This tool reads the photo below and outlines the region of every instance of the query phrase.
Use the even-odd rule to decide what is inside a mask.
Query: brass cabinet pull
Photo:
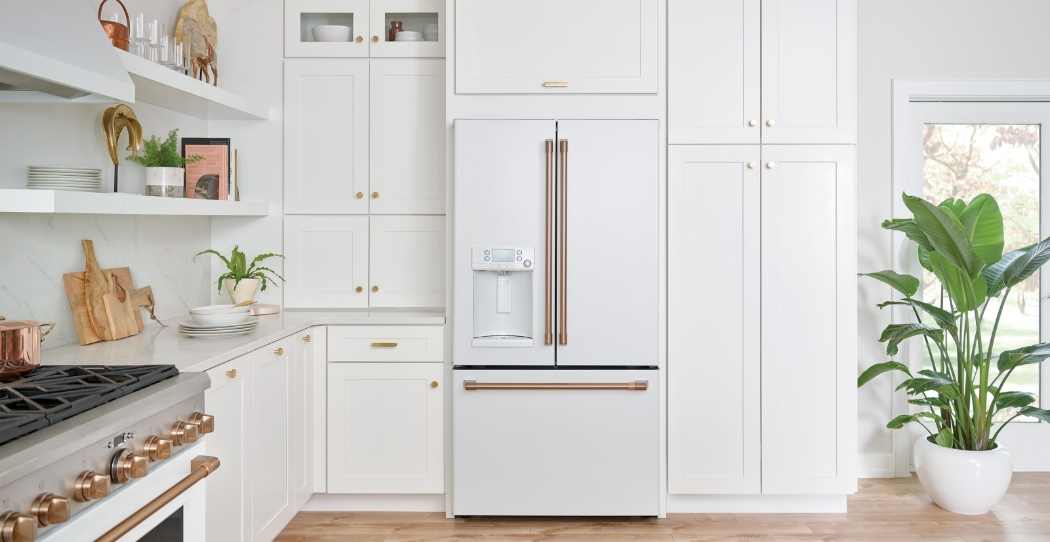
[[[307,342],[307,343],[311,342],[311,336],[309,335],[307,335],[302,337],[302,341]]]
[[[766,121],[767,126],[774,126],[775,122],[773,119],[770,119]]]
[[[355,198],[359,199],[363,198],[363,194],[362,192],[358,192],[355,194]]]
[[[272,352],[278,356],[282,356],[284,352],[283,353],[283,348],[277,348]]]
[[[378,42],[379,40],[378,36],[373,36],[372,38],[372,42]]]
[[[398,346],[398,342],[374,342],[370,344],[374,348],[394,348]]]
[[[237,374],[237,373],[236,369],[230,369],[232,370],[227,370],[225,373],[227,377],[232,379],[236,378]]]
[[[361,286],[357,286],[355,291],[359,293],[363,291],[363,287]]]
[[[372,194],[372,198],[374,199],[379,197],[379,193],[377,192],[373,192]]]
[[[643,380],[621,383],[479,383],[473,380],[464,380],[464,389],[472,391],[477,390],[612,390],[643,391],[648,388],[648,381]]]
[[[543,85],[545,87],[569,87],[569,82],[544,82]]]
[[[565,346],[568,342],[567,333],[567,245],[567,164],[568,140],[560,140],[559,144],[560,160],[560,216],[559,263],[559,288],[558,343]]]
[[[431,388],[437,388],[439,385],[437,381],[432,381],[430,385]]]
[[[361,43],[363,41],[363,37],[361,36],[357,36],[355,41],[358,43]]]
[[[552,321],[553,317],[552,311],[553,299],[553,273],[554,217],[554,140],[545,140],[546,166],[545,238],[544,283],[544,345],[553,345]]]
[[[379,287],[376,285],[372,287],[372,291],[374,292],[378,292],[379,291]]]
[[[99,538],[95,542],[115,542],[198,482],[206,477],[219,468],[220,462],[218,458],[209,456],[198,456],[191,461],[191,473],[163,493]]]

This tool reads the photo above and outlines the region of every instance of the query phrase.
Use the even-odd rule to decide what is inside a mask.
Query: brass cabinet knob
[[[273,349],[273,353],[278,356],[282,356],[283,354],[283,348],[278,348],[274,350]]]
[[[228,377],[232,379],[236,378],[237,374],[237,373],[236,369],[230,369],[232,370],[227,370],[225,373]]]
[[[757,124],[757,120],[755,119],[751,119],[748,123],[749,126],[756,126]]]
[[[359,199],[363,198],[363,194],[362,192],[358,192],[355,194],[355,198]]]
[[[3,542],[33,542],[37,537],[37,519],[27,514],[19,512],[5,512],[0,517],[0,539]]]
[[[171,431],[171,440],[174,446],[179,446],[190,443],[196,442],[198,434],[197,425],[189,424],[179,421],[174,424]]]
[[[125,449],[114,455],[110,464],[110,478],[112,482],[122,484],[127,482],[132,479],[145,477],[148,473],[148,465],[149,461],[147,457],[133,453],[129,450]]]
[[[361,43],[363,41],[363,37],[361,36],[357,36],[355,41],[358,43]]]
[[[167,459],[171,457],[171,452],[172,442],[167,439],[163,439],[154,435],[150,435],[145,441],[143,449],[144,454],[152,461],[157,461]]]
[[[766,121],[767,126],[774,126],[775,123],[773,119],[770,119]]]
[[[753,169],[757,166],[756,162],[752,162],[754,161],[750,162],[747,165],[748,168]]]
[[[776,165],[772,162],[768,162],[765,166],[769,169],[773,169],[775,166]]]
[[[379,193],[377,192],[373,192],[372,194],[372,198],[374,199],[379,197]]]
[[[307,343],[311,342],[311,336],[309,335],[307,335],[302,337],[302,340]]]
[[[439,386],[438,382],[434,381],[432,381],[430,385],[432,389],[433,388],[437,388]]]
[[[373,36],[372,38],[372,42],[378,42],[379,40],[378,36]]]
[[[213,416],[198,412],[195,412],[190,415],[189,422],[197,427],[198,434],[208,434],[214,432],[214,418]]]
[[[356,288],[356,292],[360,293],[360,292],[364,291],[363,290],[362,286],[357,286]]]
[[[379,287],[377,286],[373,286],[372,289],[373,292],[377,292],[379,291]]]
[[[109,478],[103,475],[90,471],[83,471],[79,476],[74,486],[74,499],[79,502],[86,502],[107,496],[109,492]]]
[[[32,515],[35,515],[40,526],[46,526],[66,522],[70,517],[70,508],[68,499],[49,493],[43,493],[34,500],[31,506]]]

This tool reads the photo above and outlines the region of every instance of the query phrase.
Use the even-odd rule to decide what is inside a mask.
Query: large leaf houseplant
[[[220,276],[217,281],[217,288],[221,292],[223,286],[225,286],[234,304],[254,300],[254,296],[261,283],[261,288],[264,292],[269,282],[277,284],[275,277],[283,281],[283,277],[275,271],[265,266],[257,265],[264,260],[272,257],[285,258],[281,254],[267,253],[256,256],[249,264],[245,254],[235,245],[229,258],[212,249],[201,251],[192,258],[208,253],[218,256],[227,265],[227,271]]]
[[[895,430],[916,422],[929,434],[916,444],[914,457],[920,481],[938,504],[947,509],[967,513],[984,513],[1005,494],[1013,467],[998,440],[1005,425],[1022,416],[1050,422],[1050,411],[1038,407],[1031,393],[1008,390],[1007,384],[1014,369],[1050,358],[1050,342],[998,352],[994,346],[1004,308],[1011,289],[1035,273],[1050,257],[1050,237],[1039,243],[1003,254],[1005,244],[1002,212],[994,198],[984,193],[967,202],[951,198],[937,205],[905,193],[903,200],[913,218],[885,220],[883,228],[904,233],[917,247],[919,263],[935,275],[945,293],[939,307],[916,298],[921,280],[889,270],[861,275],[884,282],[901,294],[900,299],[885,302],[878,307],[899,306],[915,317],[913,321],[890,324],[878,340],[885,343],[887,356],[893,357],[904,340],[920,336],[931,366],[915,372],[900,362],[891,360],[872,365],[857,378],[860,387],[884,372],[901,372],[904,379],[896,389],[904,391],[920,411],[895,417],[887,426]],[[978,454],[986,468],[981,472],[969,472],[965,464]],[[990,334],[982,331],[982,324],[993,317]]]

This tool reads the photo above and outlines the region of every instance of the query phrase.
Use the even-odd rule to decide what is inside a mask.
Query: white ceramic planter
[[[988,451],[968,451],[945,448],[937,445],[925,438],[919,438],[914,447],[914,463],[920,483],[937,505],[946,510],[962,514],[984,514],[999,502],[1008,489],[1012,476],[1012,463],[1009,453],[1001,447]]]
[[[232,278],[224,279],[224,284],[234,305],[246,301],[252,301],[259,287],[261,281],[257,278],[243,279],[234,288],[235,282]]]
[[[185,169],[176,167],[148,167],[146,170],[146,195],[151,196],[179,198],[185,198]]]

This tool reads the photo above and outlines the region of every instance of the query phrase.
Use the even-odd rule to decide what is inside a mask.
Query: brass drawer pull
[[[302,339],[303,341],[308,343],[311,342],[311,337],[310,335],[306,335],[302,337]]]
[[[284,352],[283,353],[283,348],[278,348],[273,351],[274,354],[278,356],[282,356]]]
[[[431,388],[437,388],[439,385],[437,381],[432,381],[430,385]]]
[[[232,379],[236,378],[237,374],[237,373],[236,369],[230,369],[232,370],[227,370],[225,373],[227,377]]]
[[[464,390],[611,390],[644,391],[648,386],[648,381],[642,380],[623,383],[481,383],[471,380],[464,380]]]
[[[398,346],[398,342],[374,342],[370,344],[374,348],[394,348]]]
[[[569,82],[544,82],[543,85],[545,87],[569,87]]]

